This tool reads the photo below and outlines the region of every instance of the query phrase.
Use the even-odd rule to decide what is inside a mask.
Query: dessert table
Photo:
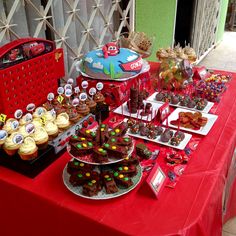
[[[236,213],[236,204],[234,200],[236,196],[236,184],[235,177],[236,159],[234,155],[236,143],[236,73],[232,73],[232,79],[228,89],[224,94],[217,108],[216,113],[219,117],[207,136],[201,137],[199,145],[193,153],[185,171],[174,189],[164,187],[157,200],[145,182],[145,175],[140,184],[131,192],[118,198],[106,200],[90,200],[81,198],[69,192],[63,184],[62,173],[66,164],[71,158],[66,152],[46,169],[35,178],[31,179],[0,166],[0,210],[1,214],[0,235],[88,235],[160,235],[221,235],[222,229],[222,224]],[[153,62],[151,68],[156,67]],[[160,147],[155,143],[157,149]]]

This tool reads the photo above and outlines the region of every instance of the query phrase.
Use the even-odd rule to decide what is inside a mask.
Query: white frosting
[[[85,60],[87,62],[92,63],[93,61],[94,60],[90,57],[86,57]]]
[[[103,64],[102,66],[101,62],[96,62],[98,63],[94,63],[91,65],[95,68],[100,69],[102,70],[103,68]]]

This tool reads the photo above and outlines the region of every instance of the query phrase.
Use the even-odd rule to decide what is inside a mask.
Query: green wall
[[[155,41],[152,55],[147,59],[153,61],[157,60],[155,54],[158,48],[172,46],[174,30],[175,13],[176,5],[176,0],[136,0],[135,9],[136,7],[135,31],[144,32],[149,35],[153,35],[156,37]]]
[[[225,24],[227,12],[228,4],[228,0],[221,0],[221,4],[220,13],[219,11],[220,16],[217,30],[216,35],[216,42],[220,42],[223,38],[224,31],[225,27]]]

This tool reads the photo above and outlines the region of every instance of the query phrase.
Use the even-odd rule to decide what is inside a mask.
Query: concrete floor
[[[218,44],[216,48],[211,51],[198,65],[199,66],[204,66],[209,69],[216,69],[220,70],[236,72],[236,32],[225,32],[224,34],[223,41]],[[223,228],[222,236],[236,236],[236,217],[235,217],[226,222],[226,223]]]
[[[206,68],[211,69],[216,69],[228,71],[236,72],[236,32],[229,32],[229,31],[224,33],[223,41],[220,42],[216,47],[216,48],[211,51],[198,65],[206,66]]]

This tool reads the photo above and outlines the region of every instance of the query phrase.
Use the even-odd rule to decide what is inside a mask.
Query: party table
[[[192,157],[184,173],[174,189],[164,188],[157,200],[153,195],[146,183],[144,177],[139,185],[131,192],[118,198],[107,200],[90,200],[81,198],[68,191],[63,183],[62,174],[65,165],[71,158],[66,152],[46,169],[35,178],[31,179],[0,166],[0,235],[75,235],[161,235],[207,235],[221,236],[222,224],[236,213],[236,204],[234,200],[236,195],[236,182],[234,176],[236,165],[234,153],[236,141],[236,74],[232,74],[232,80],[220,103],[217,107],[216,113],[219,117],[208,135],[201,138],[197,149],[193,152]]]

